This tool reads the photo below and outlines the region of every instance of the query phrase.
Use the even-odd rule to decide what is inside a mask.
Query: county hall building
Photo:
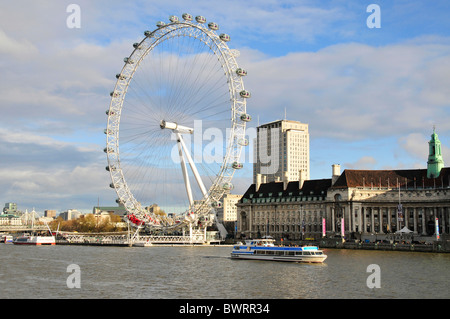
[[[384,239],[397,232],[408,233],[417,238],[436,237],[436,229],[439,228],[439,236],[450,233],[450,167],[444,167],[441,151],[441,145],[436,132],[432,133],[429,145],[429,155],[426,169],[378,170],[344,170],[341,174],[339,165],[333,165],[330,179],[306,180],[304,172],[300,171],[298,180],[292,181],[286,173],[281,180],[268,182],[265,176],[258,174],[255,182],[250,186],[237,204],[237,237],[254,238],[269,235],[277,239],[283,238],[291,240],[339,236],[343,235],[348,239],[360,239],[367,235],[380,239]]]

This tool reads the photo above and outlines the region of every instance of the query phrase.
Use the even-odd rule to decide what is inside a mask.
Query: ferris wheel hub
[[[183,134],[193,134],[194,130],[194,129],[189,127],[178,125],[177,123],[173,122],[168,122],[164,120],[162,120],[161,119],[160,124],[161,129],[170,129],[176,132]]]

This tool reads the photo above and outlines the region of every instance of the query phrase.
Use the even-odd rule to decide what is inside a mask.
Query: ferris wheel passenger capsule
[[[192,15],[187,13],[183,13],[185,14],[182,14],[182,18],[186,21],[192,21],[193,19]]]
[[[248,139],[244,138],[240,138],[238,141],[238,144],[242,146],[248,146],[249,142]]]
[[[179,22],[179,18],[177,16],[173,15],[169,17],[169,20],[174,23],[177,22]]]
[[[202,16],[196,16],[196,18],[195,18],[198,23],[206,23],[206,18]]]
[[[209,22],[211,23],[208,23],[208,27],[212,30],[218,30],[219,28],[218,24],[213,22]]]
[[[233,161],[232,167],[235,169],[239,169],[243,168],[243,164],[242,163],[234,162]]]
[[[224,183],[222,186],[224,190],[231,190],[235,187],[230,183]]]
[[[166,25],[166,23],[162,21],[158,21],[156,24],[157,27],[159,28]]]
[[[104,129],[104,134],[109,135],[113,134],[112,133],[112,131],[107,129]]]
[[[215,208],[220,208],[222,207],[222,203],[219,201],[216,201],[212,202],[212,207]]]
[[[246,91],[247,90],[243,90],[241,91],[240,92],[240,96],[244,98],[249,98],[251,96],[250,92]]]
[[[247,122],[251,121],[251,116],[248,114],[242,114],[240,117],[241,120]]]
[[[111,98],[112,97],[116,97],[120,96],[120,93],[113,91],[111,92],[110,93]]]
[[[247,75],[247,71],[241,68],[239,68],[236,70],[236,74],[238,74],[240,76],[245,76]]]
[[[170,22],[177,22],[181,20],[176,16],[170,16],[169,18]]]
[[[115,115],[115,112],[110,110],[106,110],[105,114],[106,112],[106,115],[110,116],[108,115]]]
[[[152,35],[152,31],[148,31],[148,30],[144,32],[144,35],[147,37],[151,37]]]
[[[109,184],[110,188],[114,188],[114,184],[112,183]]]
[[[129,58],[130,57],[125,57],[124,60],[125,63],[130,64],[134,64],[134,61]]]
[[[230,40],[230,36],[227,34],[220,34],[219,37],[222,41],[227,42],[231,41]]]
[[[127,78],[127,77],[119,73],[120,74],[116,74],[116,79],[123,80]]]
[[[142,45],[141,47],[140,43],[134,43],[133,46],[135,49],[142,49]]]

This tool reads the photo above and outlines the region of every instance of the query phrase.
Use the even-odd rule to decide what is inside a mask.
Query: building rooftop
[[[416,169],[394,170],[352,170],[346,169],[340,176],[332,187],[333,188],[340,188],[371,187],[392,188],[396,188],[398,182],[401,188],[422,188],[445,187],[450,187],[450,167],[442,168],[439,177],[435,178],[427,178],[427,169]]]
[[[304,196],[326,196],[327,191],[331,186],[331,179],[320,179],[316,180],[308,180],[304,181],[301,189],[299,189],[299,181],[292,181],[288,183],[286,189],[284,189],[284,182],[273,182],[265,183],[261,184],[258,190],[256,190],[256,184],[252,184],[247,190],[240,201],[241,203],[245,199],[258,198],[281,197]]]

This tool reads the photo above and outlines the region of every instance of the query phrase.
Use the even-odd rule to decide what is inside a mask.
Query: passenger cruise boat
[[[52,232],[47,223],[46,224],[47,228],[50,235],[46,236],[43,236],[35,235],[33,231],[31,235],[26,233],[21,236],[17,237],[13,242],[13,244],[22,245],[55,245],[56,243],[55,237]],[[35,230],[34,229],[34,218],[35,212],[33,208],[32,215],[32,230]],[[59,227],[58,225],[58,229],[59,231]]]
[[[24,235],[16,238],[13,242],[14,244],[19,245],[54,245],[56,244],[55,237],[53,236],[36,236]]]
[[[320,263],[324,261],[327,257],[322,250],[319,250],[317,246],[303,246],[299,247],[275,246],[273,239],[256,239],[252,240],[246,240],[244,244],[238,244],[234,246],[231,254],[231,258],[236,259],[248,259],[263,260],[280,261],[303,262]]]

